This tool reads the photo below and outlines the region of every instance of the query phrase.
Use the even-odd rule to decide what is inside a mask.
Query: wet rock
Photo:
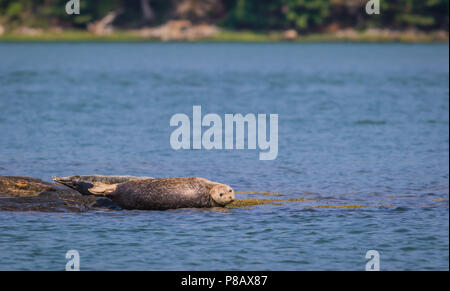
[[[91,210],[102,209],[107,210],[120,209],[112,201],[104,197],[98,197],[91,195],[83,195],[76,191],[65,186],[60,185],[43,181],[39,179],[28,177],[0,177],[0,211],[28,211],[51,212],[83,212]]]
[[[113,33],[114,31],[112,24],[116,18],[121,12],[117,12],[115,11],[109,13],[104,17],[101,20],[88,24],[88,28],[87,26],[88,31],[96,35],[109,35]]]
[[[287,41],[293,41],[297,39],[298,38],[298,34],[296,30],[292,29],[290,29],[285,31],[284,31],[283,35],[283,39]]]
[[[189,20],[172,20],[161,26],[153,28],[144,28],[138,31],[139,35],[146,38],[153,38],[160,39],[164,41],[181,41],[186,40],[191,41],[199,39],[213,36],[219,32],[219,30],[216,26],[212,25],[204,24],[193,25]]]
[[[91,207],[98,208],[104,208],[118,210],[122,209],[111,200],[105,197],[100,197],[102,198],[97,198],[91,205]]]
[[[335,34],[336,37],[339,38],[343,39],[354,40],[358,39],[359,35],[357,31],[355,29],[349,28],[345,28],[347,29],[338,30]]]
[[[443,30],[440,30],[436,31],[432,34],[433,40],[437,41],[448,42],[449,40],[449,35],[447,31]]]
[[[66,201],[59,199],[55,199],[52,197],[0,197],[0,211],[19,211],[26,212],[30,211],[43,212],[84,212],[90,209],[86,207],[87,206],[80,203],[67,203]]]
[[[43,34],[43,29],[39,28],[28,27],[24,26],[25,27],[20,27],[14,31],[18,34],[26,35],[30,36],[34,36]]]

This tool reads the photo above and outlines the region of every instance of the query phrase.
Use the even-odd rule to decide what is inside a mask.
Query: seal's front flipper
[[[107,184],[99,182],[94,182],[94,187],[88,189],[88,191],[92,194],[97,195],[106,196],[109,194],[110,194],[115,191],[118,184]]]

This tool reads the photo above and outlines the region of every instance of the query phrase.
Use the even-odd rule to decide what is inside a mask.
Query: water
[[[283,192],[280,196],[238,193],[236,198],[305,198],[314,200],[223,211],[199,210],[92,212],[82,214],[0,212],[0,269],[39,270],[65,269],[65,252],[75,248],[81,255],[81,270],[223,270],[365,270],[365,253],[372,248],[380,253],[382,270],[448,270],[449,258],[449,45],[356,44],[0,44],[0,175],[25,175],[50,180],[52,175],[93,174],[123,174],[154,177],[199,176],[231,185],[238,192]],[[193,105],[201,105],[203,113],[268,113],[279,113],[279,154],[275,161],[260,161],[256,150],[173,150],[170,146],[170,117],[177,112],[191,116]],[[323,206],[349,207],[353,205],[366,206],[362,208],[327,208]]]

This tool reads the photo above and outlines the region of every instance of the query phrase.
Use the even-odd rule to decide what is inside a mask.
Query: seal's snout
[[[233,202],[235,199],[235,195],[234,190],[230,188],[229,193],[229,201],[230,201],[229,203]]]
[[[221,193],[220,192],[219,197],[225,200],[227,199],[227,200],[231,201],[231,202],[235,200],[234,192],[231,188],[229,191],[228,189],[228,193],[224,192],[226,193]]]

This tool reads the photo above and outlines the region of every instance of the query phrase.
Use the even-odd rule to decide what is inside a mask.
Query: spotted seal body
[[[186,178],[174,178],[154,179],[150,178],[144,179],[133,179],[122,183],[112,184],[105,184],[98,181],[94,187],[88,189],[88,192],[95,195],[102,195],[108,197],[116,204],[125,209],[157,210],[161,210],[181,208],[200,208],[223,207],[232,202],[235,198],[234,191],[230,186],[210,181],[204,178],[192,177]]]

